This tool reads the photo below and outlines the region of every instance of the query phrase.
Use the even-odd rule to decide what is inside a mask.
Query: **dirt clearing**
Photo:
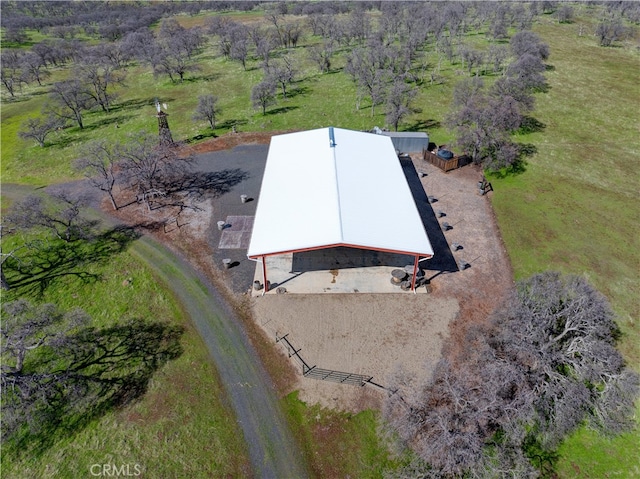
[[[408,373],[420,375],[433,367],[439,358],[444,340],[448,335],[448,326],[458,316],[459,308],[455,298],[436,298],[423,294],[410,294],[377,294],[271,295],[256,299],[254,308],[255,318],[273,340],[287,334],[289,340],[309,366],[371,376],[378,384],[389,385],[389,376],[399,367]],[[379,406],[384,393],[375,388],[345,385],[299,377],[300,399],[312,403],[318,402],[324,406],[348,410]],[[283,350],[283,361],[288,359]]]
[[[414,157],[413,162],[423,188],[432,201],[431,205],[441,225],[446,221],[451,227],[438,233],[444,234],[441,255],[448,257],[448,267],[453,260],[454,268],[438,269],[443,263],[436,258],[425,263],[427,277],[431,279],[431,294],[301,294],[267,295],[254,299],[254,318],[272,340],[285,334],[309,366],[372,376],[374,381],[385,386],[391,383],[391,375],[399,371],[425,380],[441,356],[445,340],[452,335],[461,334],[470,323],[484,320],[512,285],[512,273],[495,221],[489,198],[478,193],[477,183],[483,173],[471,165],[446,173]],[[283,358],[298,369],[296,389],[300,389],[300,398],[310,403],[319,403],[324,406],[356,411],[371,407],[379,408],[386,392],[369,386],[362,387],[332,383],[303,377],[296,359],[288,358],[284,348],[279,346]],[[468,264],[466,268],[454,271],[455,265]]]
[[[247,186],[242,183],[231,192],[201,205],[202,210],[185,219],[181,227],[169,225],[153,232],[157,238],[183,254],[197,267],[238,299],[238,304],[249,304],[256,331],[249,332],[253,340],[265,343],[262,350],[271,349],[267,362],[277,362],[278,366],[270,366],[271,371],[280,370],[274,379],[283,393],[299,388],[301,399],[328,407],[357,411],[367,408],[379,408],[386,392],[370,386],[360,387],[304,378],[298,363],[287,355],[283,347],[275,342],[276,335],[289,334],[288,338],[309,366],[371,376],[375,382],[387,386],[391,375],[400,370],[426,379],[441,355],[448,338],[455,355],[456,338],[471,323],[483,321],[513,285],[511,268],[497,228],[490,201],[490,195],[480,196],[477,185],[482,176],[481,170],[471,165],[446,173],[416,157],[412,159],[417,175],[416,182],[430,198],[427,207],[431,209],[433,234],[438,239],[440,254],[421,264],[430,283],[430,294],[296,294],[270,295],[249,299],[246,293],[251,286],[254,264],[247,261],[245,250],[218,250],[216,221],[228,214],[252,214],[231,208],[249,208],[254,202],[239,206],[238,192],[246,193]],[[229,149],[241,144],[266,144],[271,135],[237,133],[210,140],[193,147],[192,154],[216,153],[234,156]],[[237,259],[241,265],[228,271],[221,270],[220,254]],[[126,215],[149,221],[149,212],[130,207]],[[242,160],[247,170],[253,167],[251,162],[264,161],[252,154]],[[205,161],[208,168],[222,167],[217,155]],[[258,167],[248,182],[260,180]]]

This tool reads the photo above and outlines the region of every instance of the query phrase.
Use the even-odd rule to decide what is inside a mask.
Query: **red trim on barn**
[[[419,257],[417,254],[415,257],[413,273],[412,279],[411,290],[415,292],[415,288],[417,275],[418,267]]]
[[[269,256],[274,256],[292,253],[311,251],[334,248],[335,247],[344,247],[374,251],[378,251],[413,256],[421,256],[425,258],[430,258],[434,255],[410,251],[405,251],[390,249],[351,244],[343,243],[334,244],[290,250],[286,250],[277,252],[258,255],[249,256],[250,259],[255,260]]]
[[[264,284],[264,293],[268,292],[269,288],[269,285],[267,277],[267,273],[265,256],[263,254],[262,259],[263,278]]]
[[[430,258],[434,255],[412,253],[408,252],[389,249],[365,247],[357,245],[345,244],[340,243],[330,245],[286,251],[261,255],[259,256],[249,256],[250,259],[254,260],[258,260],[262,262],[262,266],[264,286],[264,295],[269,291],[269,285],[267,277],[266,256],[274,256],[291,253],[320,250],[336,247],[347,247],[357,249],[362,249],[372,251],[378,251],[406,255],[415,255],[414,268],[412,277],[411,290],[415,292],[415,286],[417,277],[418,265],[420,256],[422,256],[426,259]]]

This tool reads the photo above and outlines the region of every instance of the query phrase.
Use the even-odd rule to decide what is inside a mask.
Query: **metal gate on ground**
[[[297,360],[301,367],[303,376],[314,379],[358,386],[370,385],[384,390],[390,394],[395,394],[397,390],[391,390],[373,381],[373,377],[371,376],[325,369],[315,366],[309,366],[300,354],[301,349],[296,349],[291,343],[288,338],[288,334],[279,337],[276,333],[276,342],[281,343],[287,351],[289,358],[293,357]]]

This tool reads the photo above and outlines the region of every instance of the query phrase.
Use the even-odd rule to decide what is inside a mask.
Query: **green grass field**
[[[640,96],[637,80],[640,54],[630,46],[599,47],[591,33],[594,19],[586,16],[587,8],[582,7],[574,24],[559,24],[546,15],[533,28],[550,47],[547,93],[537,94],[534,117],[546,126],[541,131],[519,136],[518,141],[535,145],[538,153],[528,158],[524,173],[491,178],[495,189],[491,199],[517,279],[548,269],[584,275],[612,301],[623,335],[620,346],[628,362],[640,371],[639,303],[637,299],[640,266],[637,194],[639,182],[638,108]],[[44,185],[79,177],[70,166],[83,144],[98,138],[124,142],[126,135],[157,128],[153,101],[155,97],[168,104],[169,121],[175,140],[191,141],[211,135],[204,123],[194,123],[191,116],[199,94],[217,94],[222,110],[216,135],[228,133],[234,123],[241,132],[316,128],[330,125],[365,130],[385,124],[381,106],[373,116],[366,100],[355,110],[355,85],[340,70],[346,61],[344,51],[335,55],[332,73],[320,74],[307,57],[303,46],[319,39],[306,36],[302,46],[292,51],[299,72],[286,100],[282,99],[264,115],[250,106],[250,88],[263,78],[257,60],[250,61],[246,72],[239,63],[223,60],[212,43],[199,57],[200,71],[188,74],[184,83],[171,83],[167,77],[154,78],[148,67],[130,66],[126,87],[118,89],[119,99],[110,115],[95,111],[87,115],[85,131],[72,127],[50,137],[44,149],[16,137],[22,121],[38,113],[44,102],[46,88],[29,88],[15,101],[2,96],[2,182]],[[637,451],[640,445],[638,430],[614,439],[603,438],[584,428],[561,445],[559,467],[560,477],[633,477],[638,471]],[[326,417],[327,423],[360,425],[332,428],[331,443],[353,451],[360,463],[341,457],[314,467],[319,474],[326,467],[359,477],[375,477],[375,470],[393,464],[382,451],[375,434],[376,415],[369,413],[350,418]],[[409,117],[400,128],[427,130],[435,143],[448,143],[453,135],[440,125],[446,115],[459,66],[444,62],[441,74],[445,82],[431,85],[426,80],[413,106],[420,110]],[[294,397],[285,400],[294,428],[299,429],[309,455],[324,448],[318,430],[308,425],[318,411],[303,407]],[[102,427],[112,431],[122,426],[122,414],[95,423],[79,434],[76,445],[87,444],[80,434],[98,434]],[[158,437],[158,425],[137,426],[145,438]],[[191,26],[202,22],[206,15],[180,18]],[[55,459],[30,461],[40,472]],[[152,456],[155,443],[142,440],[139,444]],[[75,304],[63,290],[53,300]],[[240,14],[237,19],[258,20],[259,14]],[[63,78],[66,72],[60,69],[49,80]],[[586,24],[585,35],[578,36],[578,24]],[[214,373],[208,368],[196,372],[203,377]],[[100,316],[103,303],[98,300],[94,313]],[[159,374],[183,360],[185,355],[164,368]],[[243,461],[220,465],[239,468]],[[194,348],[206,354],[194,337]],[[483,39],[477,35],[472,42],[482,45]],[[432,67],[437,58],[427,53]],[[163,423],[167,432],[175,423]],[[160,289],[153,294],[168,298]],[[124,447],[114,439],[113,448]],[[185,401],[181,394],[171,400]],[[229,437],[222,435],[220,445]]]
[[[284,397],[284,404],[291,423],[296,425],[295,433],[307,456],[314,476],[320,478],[340,477],[379,478],[383,470],[396,468],[404,458],[393,456],[384,440],[380,438],[377,428],[379,413],[369,410],[355,414],[327,409],[317,405],[308,405],[298,399],[296,391]]]
[[[630,48],[600,48],[590,35],[578,36],[578,26],[547,23],[533,29],[550,45],[551,55],[547,63],[554,68],[547,73],[550,91],[537,96],[535,117],[547,126],[543,131],[521,137],[521,141],[535,144],[539,152],[530,159],[523,174],[493,181],[496,192],[492,198],[499,225],[517,278],[527,277],[533,273],[550,269],[586,276],[611,302],[618,316],[623,336],[620,347],[630,365],[640,372],[640,303],[637,296],[640,284],[640,233],[637,197],[640,180],[640,142],[637,131],[640,96],[637,79],[640,56]],[[561,477],[634,477],[640,473],[640,434],[638,430],[613,439],[604,438],[584,428],[567,440],[560,450],[559,472]]]
[[[52,446],[41,448],[38,441],[28,441],[18,449],[10,440],[2,446],[2,476],[8,478],[58,477],[90,477],[90,468],[96,464],[130,464],[131,472],[136,464],[151,477],[194,477],[200,474],[212,477],[249,477],[248,458],[242,438],[237,432],[237,427],[205,345],[165,285],[161,283],[129,251],[112,256],[101,264],[87,265],[85,271],[99,276],[99,281],[86,283],[75,278],[58,280],[40,294],[25,295],[33,301],[52,302],[64,310],[80,307],[92,316],[92,326],[106,328],[133,318],[179,326],[185,329],[179,341],[184,352],[176,359],[168,362],[153,374],[143,397],[126,407],[109,411],[92,419],[89,423],[72,431],[55,431]],[[26,294],[22,288],[3,292],[3,303]]]

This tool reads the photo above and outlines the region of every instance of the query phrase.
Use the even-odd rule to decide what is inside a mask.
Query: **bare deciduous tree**
[[[74,166],[83,173],[91,185],[97,188],[107,194],[115,210],[120,209],[114,194],[114,189],[117,179],[117,165],[120,159],[120,149],[119,145],[114,145],[109,142],[103,140],[88,144],[83,150],[83,156],[76,161]]]
[[[303,31],[302,26],[299,22],[288,22],[283,25],[281,33],[284,45],[287,48],[295,48],[300,40],[302,36]]]
[[[90,238],[94,233],[95,221],[84,218],[81,213],[86,199],[79,197],[75,197],[65,190],[61,190],[51,194],[49,199],[36,195],[29,195],[23,200],[13,205],[6,217],[6,222],[19,228],[43,228],[53,233],[55,237],[66,242],[72,242]]]
[[[387,84],[399,73],[395,67],[395,63],[399,56],[390,49],[379,45],[365,48],[357,48],[353,50],[347,59],[347,64],[345,67],[345,71],[350,74],[362,92],[371,99],[371,111],[372,117],[375,113],[375,106],[383,102]]]
[[[46,378],[32,373],[25,369],[25,362],[29,356],[35,356],[37,350],[59,345],[64,337],[80,325],[86,323],[88,317],[80,311],[64,314],[51,304],[47,304],[35,307],[23,300],[7,303],[3,307],[3,321],[1,330],[2,354],[1,380],[3,393],[3,429],[6,435],[14,433],[24,421],[29,423],[32,428],[36,427],[46,404],[41,403],[43,396],[48,396],[56,390],[56,377],[52,375]]]
[[[556,11],[556,15],[558,19],[559,23],[572,23],[574,16],[574,12],[572,6],[568,5],[563,5]]]
[[[161,48],[158,44],[152,32],[146,28],[141,30],[128,33],[121,41],[120,46],[124,54],[128,57],[134,58],[147,63],[154,67],[160,55]]]
[[[73,79],[54,83],[50,94],[54,107],[49,107],[51,112],[63,118],[69,119],[75,122],[81,130],[84,128],[83,118],[84,112],[92,108],[96,105],[95,99],[88,94],[84,84],[78,79]]]
[[[626,35],[626,29],[621,19],[617,17],[606,19],[599,23],[596,28],[595,33],[601,46],[611,46],[616,41],[622,38]]]
[[[322,73],[326,73],[330,71],[331,67],[331,59],[334,51],[333,42],[329,41],[325,41],[322,45],[315,45],[309,48],[309,56],[313,62],[317,64],[319,68]]]
[[[204,38],[199,28],[187,29],[183,27],[174,19],[165,19],[161,24],[158,35],[157,46],[150,50],[154,56],[150,59],[156,74],[163,73],[169,75],[171,81],[175,81],[176,74],[181,82],[183,82],[185,74],[190,71],[197,71],[198,67],[195,63],[193,57],[200,48],[204,42]]]
[[[541,58],[527,53],[525,53],[507,67],[506,76],[513,80],[519,85],[521,89],[528,91],[539,91],[546,89],[546,80],[544,73],[546,68]]]
[[[1,390],[3,408],[2,435],[4,440],[8,438],[29,439],[38,438],[40,433],[49,434],[58,429],[76,428],[112,408],[124,405],[142,395],[153,373],[166,362],[179,356],[182,351],[180,344],[181,328],[159,322],[149,322],[133,319],[105,328],[91,326],[89,316],[81,310],[63,312],[53,304],[33,305],[23,300],[3,304],[3,320],[0,331],[2,365],[0,370]]]
[[[50,73],[46,70],[46,66],[41,57],[34,52],[28,50],[21,58],[21,63],[24,81],[28,82],[34,80],[38,83],[39,86],[42,86],[42,80],[46,77],[50,76]]]
[[[136,196],[137,200],[144,203],[150,212],[153,208],[168,206],[178,206],[182,209],[190,207],[185,201],[188,193],[179,187],[190,173],[193,161],[191,157],[179,156],[174,148],[168,145],[158,144],[157,137],[150,135],[135,138],[121,148],[119,166],[122,172],[124,181]]]
[[[614,314],[606,298],[592,287],[583,277],[571,276],[564,277],[554,272],[546,272],[519,284],[516,304],[496,318],[496,327],[512,353],[526,347],[527,357],[521,357],[522,367],[537,386],[537,394],[534,403],[537,421],[544,432],[544,443],[553,447],[570,431],[574,429],[585,419],[604,432],[617,433],[631,426],[631,414],[638,387],[638,377],[625,367],[624,360],[614,345],[619,332]],[[614,409],[607,408],[612,397],[620,398]]]
[[[251,33],[252,40],[255,44],[257,57],[262,60],[263,66],[268,66],[271,58],[271,54],[277,45],[277,39],[275,33],[271,30],[266,30],[256,27],[250,31]]]
[[[2,63],[0,67],[0,80],[7,90],[12,98],[15,97],[16,89],[19,89],[24,82],[25,78],[21,69],[21,64],[22,54],[15,50],[8,49],[3,51]]]
[[[398,126],[402,119],[411,113],[410,103],[417,93],[417,91],[403,80],[398,78],[392,85],[386,97],[386,121],[394,127],[395,131],[398,131]]]
[[[371,32],[371,24],[370,17],[366,12],[353,10],[348,16],[345,23],[344,30],[345,34],[348,35],[349,39],[354,39],[359,44],[364,44]]]
[[[486,325],[472,327],[449,354],[438,363],[432,376],[422,388],[398,375],[398,393],[391,396],[385,407],[385,416],[397,432],[430,467],[434,477],[535,477],[541,464],[533,456],[534,450],[551,456],[560,441],[586,421],[592,426],[606,433],[615,434],[633,427],[634,402],[638,395],[640,377],[626,366],[615,346],[617,330],[612,311],[606,299],[582,278],[547,272],[519,283],[516,293],[490,319]],[[457,357],[452,351],[465,351]]]
[[[216,119],[220,112],[217,105],[218,97],[210,94],[208,95],[200,95],[198,98],[198,104],[193,115],[193,120],[203,120],[208,122],[212,130],[215,130]]]
[[[447,118],[448,125],[456,131],[458,145],[478,164],[482,164],[491,169],[498,169],[512,164],[517,158],[519,153],[517,147],[510,139],[510,134],[519,128],[522,122],[522,116],[519,103],[513,98],[508,96],[500,97],[493,97],[485,93],[476,81],[469,79],[459,83],[454,90],[454,103],[457,107]]]
[[[63,127],[65,123],[65,120],[50,113],[47,117],[36,117],[27,119],[22,125],[22,130],[17,134],[24,139],[33,139],[38,143],[40,147],[44,147],[46,138],[50,134]]]
[[[469,74],[472,74],[474,68],[478,68],[477,74],[479,74],[479,68],[482,64],[484,59],[484,53],[478,50],[464,46],[459,49],[460,55],[464,63],[466,63],[467,70]]]
[[[493,39],[503,39],[508,37],[508,29],[509,25],[507,19],[509,13],[510,8],[508,3],[499,3],[492,20],[491,20],[489,29]]]
[[[275,104],[275,86],[273,82],[267,80],[259,83],[252,88],[251,98],[254,108],[261,108],[263,115],[266,115],[266,110],[268,106]]]
[[[347,63],[344,69],[351,76],[358,86],[359,93],[368,96],[371,100],[371,115],[375,115],[375,106],[383,102],[387,88],[394,78],[404,78],[408,71],[407,57],[394,47],[383,45],[378,38],[365,48],[355,48],[347,58]]]
[[[229,54],[230,58],[240,61],[242,65],[244,70],[246,70],[246,65],[247,59],[249,55],[249,40],[248,35],[243,35],[234,39],[233,43],[231,45]]]
[[[500,45],[490,45],[487,53],[486,58],[487,63],[491,66],[494,73],[502,72],[504,63],[509,56],[509,51],[507,47]]]
[[[282,89],[283,99],[286,98],[287,89],[287,85],[293,82],[295,75],[295,71],[293,67],[292,59],[288,56],[284,56],[282,61],[272,62],[269,66],[265,66],[265,77],[267,78],[267,82],[279,85]]]
[[[518,58],[526,54],[529,54],[542,60],[546,60],[549,56],[549,46],[543,42],[538,35],[530,31],[522,31],[515,34],[510,41],[510,47],[515,57]]]
[[[88,50],[78,61],[74,70],[77,77],[85,86],[86,92],[103,111],[108,113],[115,96],[111,89],[113,85],[124,85],[125,76],[123,72],[117,70],[111,59],[107,57],[103,48],[99,47],[95,47]]]

